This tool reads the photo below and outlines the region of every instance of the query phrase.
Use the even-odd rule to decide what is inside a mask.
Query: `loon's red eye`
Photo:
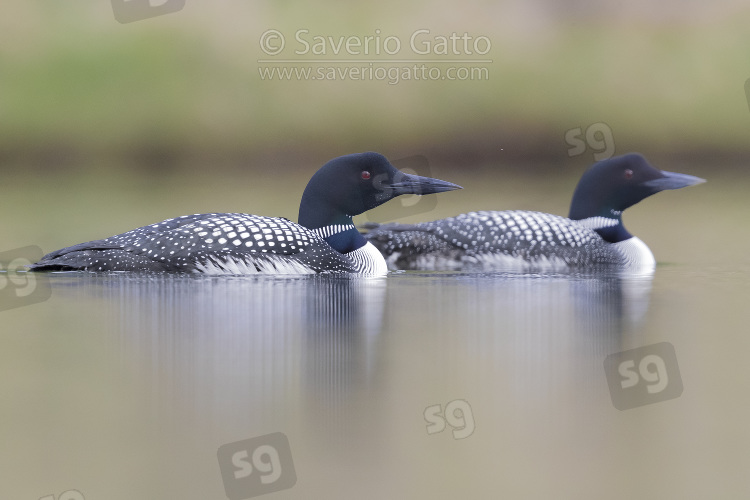
[[[633,172],[631,169],[627,169],[624,171],[624,175],[625,179],[631,179],[633,176]]]
[[[371,175],[369,171],[362,171],[361,174],[362,179],[367,180],[371,178]]]

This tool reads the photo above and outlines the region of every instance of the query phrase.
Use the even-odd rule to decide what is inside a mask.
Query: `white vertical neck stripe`
[[[326,238],[336,234],[350,230],[356,227],[352,224],[335,224],[333,225],[325,226],[321,228],[313,229],[312,231],[322,238]]]
[[[593,230],[602,228],[615,226],[621,223],[619,220],[607,217],[597,216],[575,221],[579,224],[585,227]]]

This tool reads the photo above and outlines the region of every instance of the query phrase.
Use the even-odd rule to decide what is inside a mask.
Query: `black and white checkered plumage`
[[[456,185],[435,179],[403,174],[394,168],[383,156],[376,153],[363,153],[336,158],[319,169],[308,184],[300,205],[300,225],[286,219],[238,213],[219,213],[188,215],[167,220],[103,239],[83,243],[52,252],[30,267],[33,271],[62,271],[77,270],[97,272],[119,271],[220,274],[287,274],[342,273],[381,275],[388,271],[381,254],[359,234],[352,222],[352,217],[401,194],[425,194],[458,189]]]
[[[569,219],[545,213],[525,211],[487,211],[467,213],[441,220],[410,225],[388,224],[374,228],[365,236],[383,253],[390,269],[450,270],[526,269],[544,269],[553,270],[572,266],[617,265],[624,263],[624,257],[607,243],[592,229]]]
[[[249,274],[260,273],[283,274],[302,274],[322,272],[368,273],[369,269],[358,266],[328,245],[318,234],[286,219],[237,213],[215,214],[188,215],[167,220],[107,238],[67,248],[48,254],[38,265],[50,260],[61,269],[79,269],[93,271],[197,272],[209,274]]]
[[[631,154],[597,163],[581,177],[571,204],[570,218],[532,211],[493,211],[473,212],[446,219],[409,225],[400,224],[370,225],[366,238],[382,252],[390,269],[449,270],[477,271],[500,270],[561,270],[576,268],[612,267],[635,270],[653,270],[655,260],[649,248],[639,239],[626,232],[621,219],[622,211],[648,196],[665,189],[674,189],[704,182],[696,177],[657,170],[646,162],[640,155]]]

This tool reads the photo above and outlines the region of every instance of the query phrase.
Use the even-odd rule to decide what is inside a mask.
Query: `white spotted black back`
[[[136,229],[101,240],[84,243],[53,252],[31,268],[40,269],[77,269],[93,271],[127,271],[198,272],[239,274],[258,273],[357,272],[354,261],[336,251],[315,233],[287,219],[234,213],[230,214],[198,214],[179,217]]]
[[[622,263],[622,256],[590,228],[564,217],[537,212],[523,211],[486,211],[467,213],[451,218],[411,225],[388,224],[369,232],[366,236],[384,255],[391,268],[408,269],[447,269],[456,270],[472,268],[491,269],[510,267],[533,267],[536,263],[540,267],[573,266]]]

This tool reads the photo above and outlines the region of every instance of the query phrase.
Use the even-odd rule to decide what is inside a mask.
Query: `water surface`
[[[216,450],[225,444],[282,431],[288,438],[297,479],[294,487],[273,494],[277,498],[483,498],[496,493],[521,498],[731,497],[748,490],[745,470],[748,462],[746,342],[740,332],[747,287],[747,272],[715,274],[662,265],[652,277],[624,277],[613,275],[397,273],[386,278],[168,277],[61,273],[50,276],[51,300],[3,313],[23,316],[3,338],[3,470],[14,472],[4,482],[16,498],[76,489],[88,498],[225,498]],[[673,344],[685,390],[680,397],[623,411],[614,408],[602,363],[609,354],[661,342]],[[460,399],[466,403],[442,432],[429,432],[425,411]]]

